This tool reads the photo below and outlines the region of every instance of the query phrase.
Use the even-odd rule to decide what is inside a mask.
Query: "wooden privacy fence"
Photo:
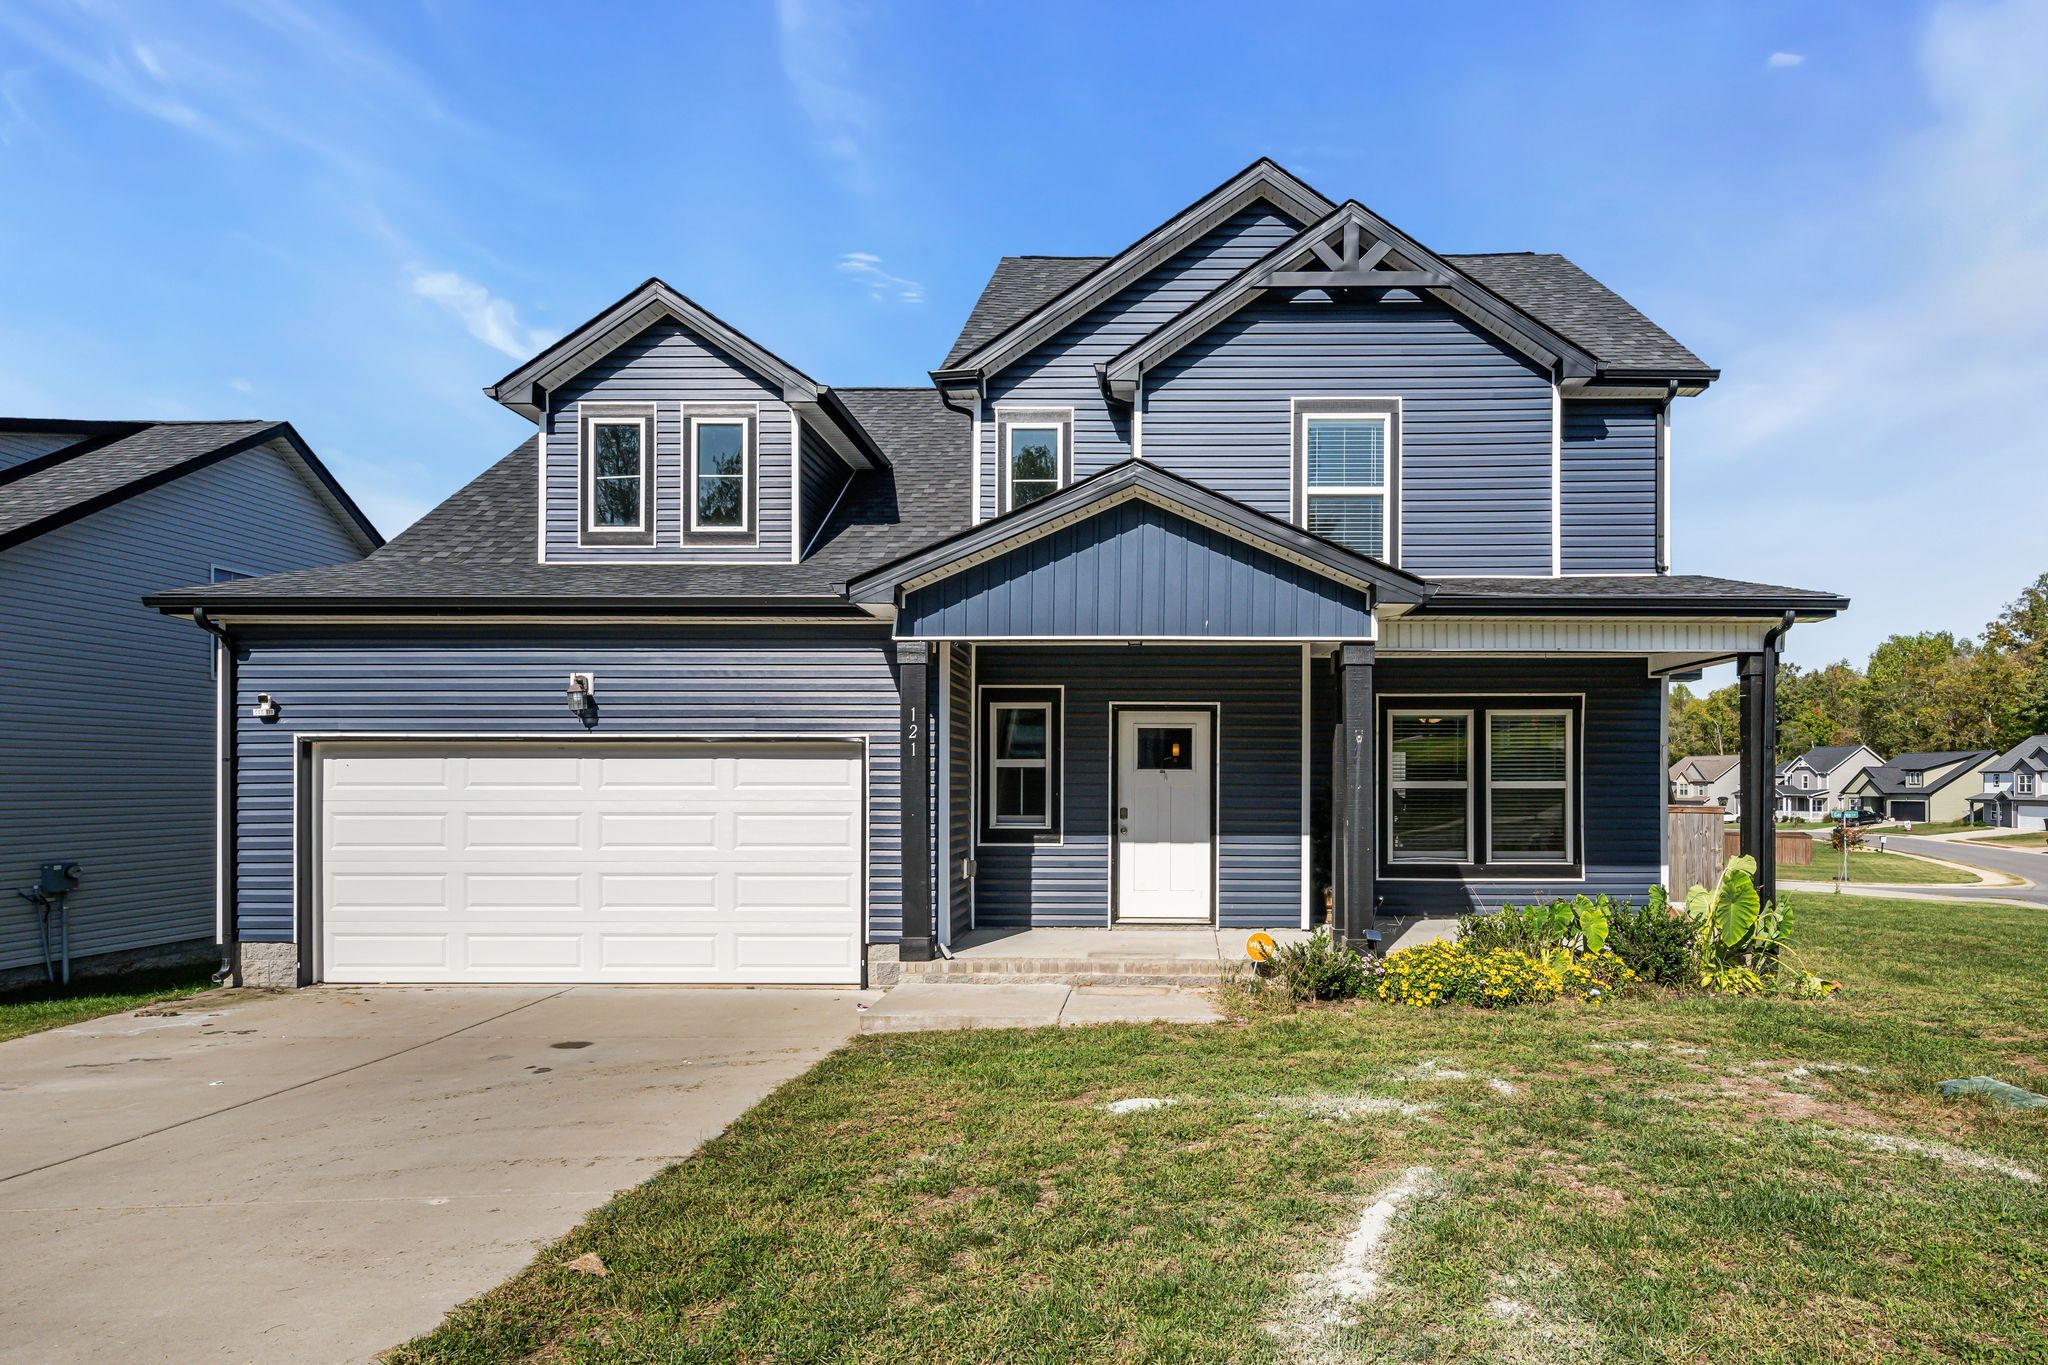
[[[1817,841],[1808,834],[1800,831],[1776,831],[1775,835],[1778,864],[1782,867],[1789,865],[1811,866],[1814,861]],[[1724,853],[1727,858],[1740,853],[1740,836],[1737,830],[1724,830]]]
[[[1668,811],[1671,885],[1667,888],[1675,901],[1682,901],[1692,885],[1713,886],[1717,884],[1728,853],[1723,838],[1723,809],[1716,805],[1703,806],[1669,806]]]

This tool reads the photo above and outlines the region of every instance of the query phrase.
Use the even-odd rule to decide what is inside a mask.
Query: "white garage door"
[[[320,977],[329,982],[674,982],[857,983],[860,977],[863,897],[863,761],[856,744],[779,741],[756,743],[356,743],[316,746]]]

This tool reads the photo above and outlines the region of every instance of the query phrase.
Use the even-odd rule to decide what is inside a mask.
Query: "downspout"
[[[221,967],[213,978],[216,985],[230,985],[235,977],[234,838],[234,771],[237,676],[234,643],[227,629],[211,619],[202,607],[193,608],[193,621],[216,638],[216,750],[217,764],[215,809],[216,825],[216,937],[221,953]]]

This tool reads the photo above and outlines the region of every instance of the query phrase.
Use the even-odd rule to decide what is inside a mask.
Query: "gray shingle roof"
[[[1867,768],[1858,780],[1869,784],[1872,790],[1882,795],[1911,797],[1936,791],[1976,769],[1979,764],[1993,756],[1993,750],[1921,752],[1900,754],[1887,763]],[[1943,768],[1950,769],[1942,777],[1925,779],[1922,786],[1907,786],[1905,773],[1916,771],[1926,775]]]
[[[2014,770],[2025,760],[2048,756],[2048,735],[2035,735],[2024,739],[1995,759],[1987,767],[1987,771],[2002,772]]]
[[[1670,774],[1675,781],[1687,767],[1696,768],[1704,781],[1711,782],[1717,780],[1739,764],[1740,758],[1736,755],[1689,755],[1682,758],[1670,768]]]
[[[1554,253],[1483,253],[1445,256],[1477,281],[1527,313],[1597,356],[1605,366],[1654,370],[1705,370],[1712,368],[1614,292],[1566,258]]]
[[[803,563],[609,565],[538,563],[535,545],[536,440],[527,440],[374,554],[354,563],[174,590],[150,599],[153,604],[285,602],[633,599],[815,599],[835,596],[849,577],[966,528],[971,518],[969,482],[961,459],[968,437],[968,418],[943,406],[935,389],[836,389],[840,399],[889,454],[893,468],[860,472]]]
[[[1582,607],[1610,608],[1633,605],[1643,610],[1725,608],[1738,611],[1808,611],[1830,613],[1846,609],[1846,600],[1829,593],[1699,575],[1624,575],[1541,578],[1463,578],[1436,580],[1436,591],[1424,610],[1440,612],[1474,609],[1533,611]]]
[[[1796,757],[1804,761],[1818,773],[1829,774],[1854,755],[1862,751],[1863,745],[1839,745],[1835,746],[1816,746]]]
[[[282,424],[263,421],[136,423],[137,429],[125,435],[113,429],[111,442],[81,441],[41,459],[25,462],[0,477],[0,544],[17,542],[92,508],[149,487],[232,445],[285,432]]]
[[[1444,257],[1504,300],[1592,353],[1605,365],[1628,369],[1702,371],[1712,368],[1614,292],[1560,254],[1526,253],[1451,254]],[[943,365],[949,366],[1073,286],[1111,258],[1023,256],[1000,260]]]
[[[1019,256],[1001,258],[941,367],[947,367],[1003,332],[1101,267],[1110,257]]]

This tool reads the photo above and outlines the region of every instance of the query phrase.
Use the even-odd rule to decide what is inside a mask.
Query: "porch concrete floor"
[[[1246,944],[1255,929],[1205,926],[1120,926],[1113,928],[1064,928],[1052,927],[976,929],[954,941],[950,955],[957,960],[997,962],[1006,959],[1109,962],[1118,961],[1229,963],[1246,961]],[[1455,918],[1382,922],[1385,952],[1455,935]],[[1282,945],[1308,938],[1308,930],[1275,927],[1262,930]]]

